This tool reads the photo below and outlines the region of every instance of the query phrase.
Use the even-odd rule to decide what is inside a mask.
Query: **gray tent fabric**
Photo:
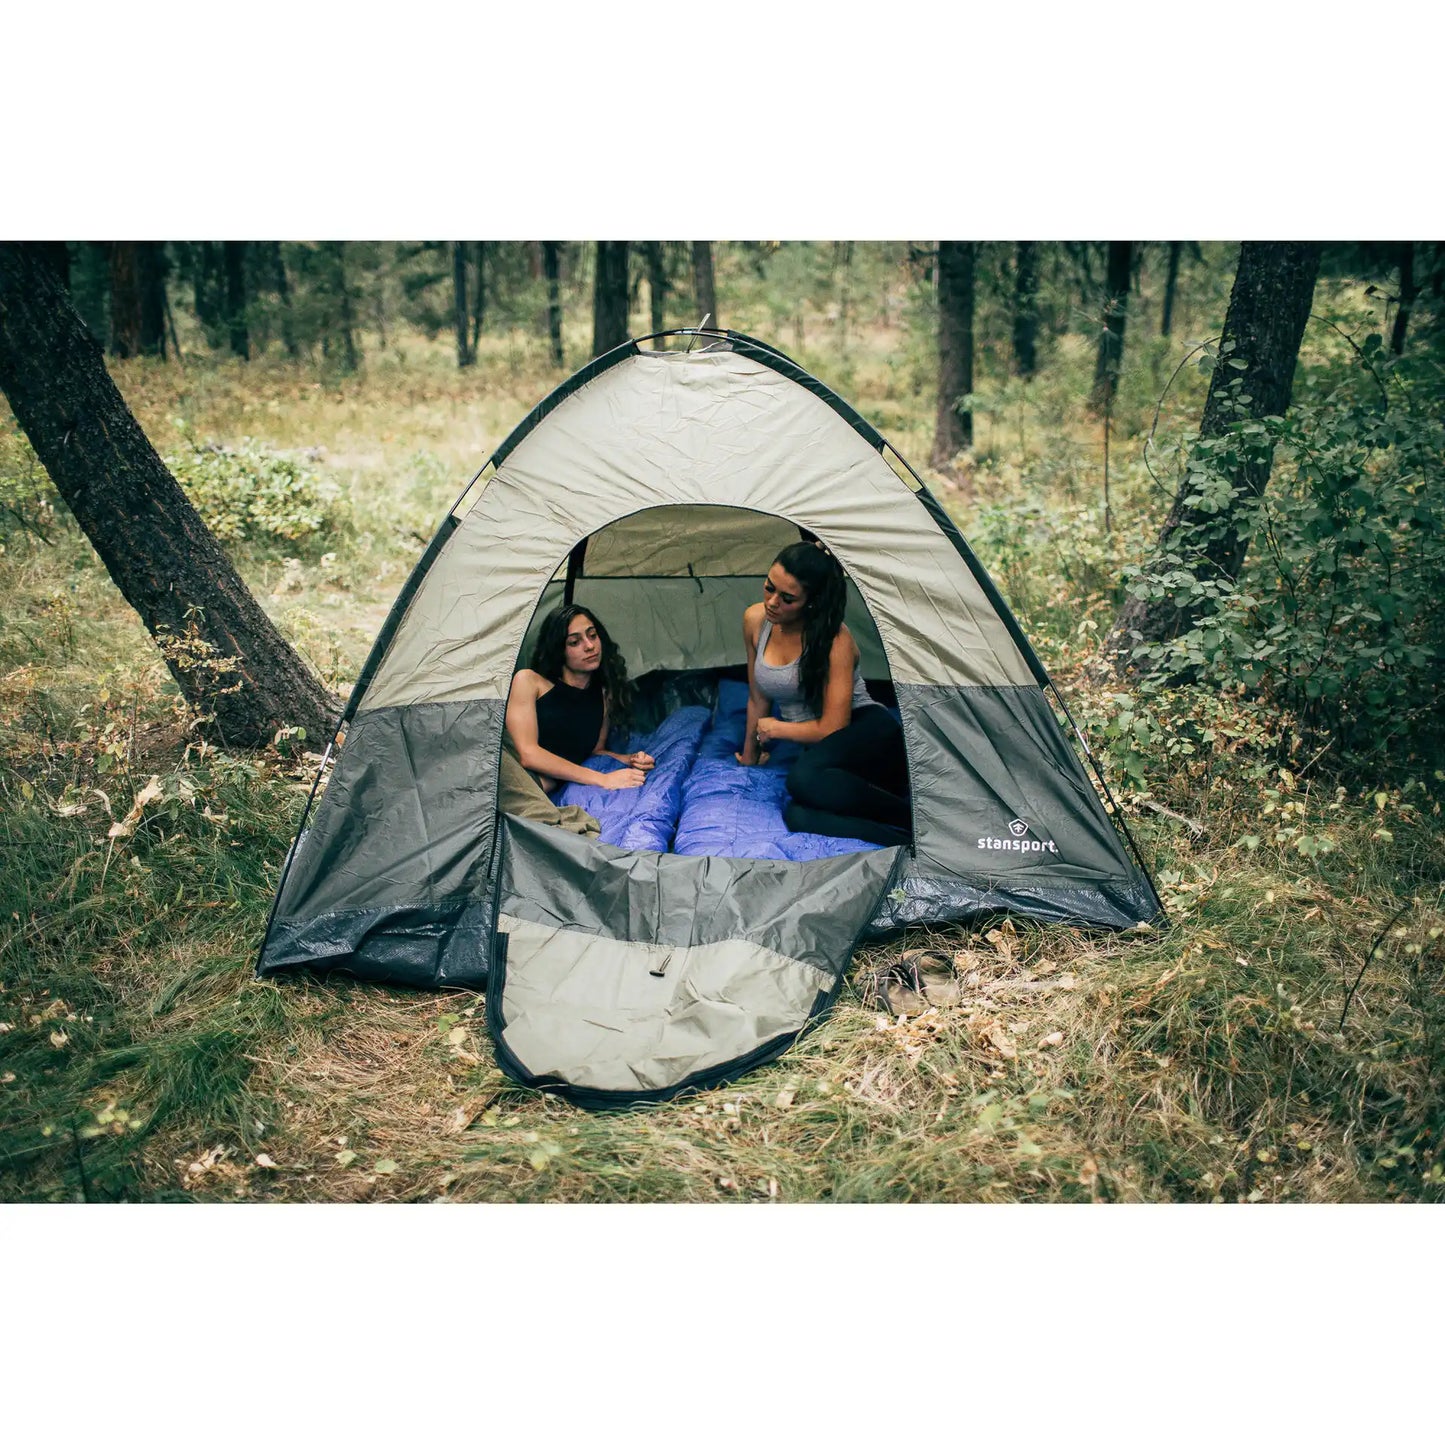
[[[832,999],[858,936],[896,875],[900,849],[883,849],[800,864],[627,851],[578,839],[525,820],[507,818],[497,927],[507,940],[489,988],[489,1016],[504,1069],[528,1083],[563,1082],[575,1091],[641,1098],[670,1096],[706,1074],[794,1037]]]
[[[644,351],[632,342],[593,362],[541,403],[502,445],[447,517],[388,618],[348,705],[344,741],[285,867],[257,970],[263,975],[318,968],[425,986],[480,987],[500,954],[507,985],[496,1005],[499,1054],[520,1078],[552,1080],[592,1098],[659,1097],[793,1037],[838,979],[858,935],[1001,913],[1120,929],[1159,917],[1160,903],[1054,716],[1047,676],[987,574],[921,481],[855,411],[773,348],[734,333],[685,333],[701,349]],[[841,859],[842,867],[637,853],[622,863],[597,841],[497,816],[506,696],[543,608],[565,597],[599,609],[634,674],[701,675],[741,663],[741,616],[778,548],[801,535],[821,538],[850,575],[850,617],[869,678],[892,688],[902,721],[913,799],[913,846]],[[650,980],[660,951],[718,1007],[696,1006],[677,1036]],[[766,938],[748,918],[765,895],[771,915],[805,921]],[[668,921],[637,911],[642,877],[666,894]],[[615,999],[601,1002],[582,985],[593,975],[628,980]],[[601,1044],[624,1015],[645,1049]],[[723,929],[696,933],[717,891]],[[677,1040],[695,1035],[712,1043],[689,1053]]]

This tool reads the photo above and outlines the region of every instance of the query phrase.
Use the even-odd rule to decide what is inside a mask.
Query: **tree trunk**
[[[1160,335],[1167,338],[1171,333],[1173,310],[1182,243],[1175,241],[1169,243],[1169,255],[1163,302]]]
[[[63,241],[34,243],[50,264],[64,288],[69,292],[71,281],[71,263],[68,243]]]
[[[469,330],[470,314],[467,292],[467,269],[466,242],[452,241],[453,274],[453,308],[457,363],[459,370],[471,366],[473,359],[469,344]]]
[[[108,242],[110,301],[110,353],[121,360],[141,355],[141,294],[137,242]]]
[[[283,343],[289,357],[295,359],[299,353],[295,332],[290,287],[280,241],[272,241],[269,245],[273,284],[278,300]]]
[[[935,435],[931,460],[936,468],[946,468],[958,452],[972,445],[973,434],[971,410],[958,408],[960,399],[973,391],[974,342],[973,338],[976,242],[939,241],[937,257],[938,297],[938,389]]]
[[[649,289],[650,319],[652,333],[658,333],[665,329],[666,296],[668,288],[663,243],[659,241],[643,242]],[[654,347],[661,348],[663,341],[654,341]]]
[[[1111,408],[1116,390],[1122,360],[1129,288],[1132,268],[1133,242],[1112,242],[1108,242],[1108,256],[1105,299],[1103,311],[1103,329],[1100,335],[1093,386],[1088,405],[1094,412],[1103,412]]]
[[[628,241],[600,242],[596,242],[596,270],[594,286],[594,323],[593,356],[601,355],[628,339]]]
[[[137,271],[140,296],[140,341],[142,354],[164,358],[166,354],[166,318],[167,314],[166,281],[169,267],[163,242],[138,242],[137,247]]]
[[[701,325],[706,317],[707,327],[722,330],[717,308],[711,241],[693,241],[691,248],[695,306],[698,313],[697,324]]]
[[[353,372],[357,369],[359,357],[353,334],[354,322],[352,300],[346,276],[344,241],[327,242],[331,265],[331,283],[337,306],[336,322],[341,338],[343,350],[343,365],[346,372]]]
[[[100,350],[44,259],[24,243],[0,243],[0,386],[39,458],[121,591],[155,638],[180,689],[192,707],[213,719],[208,727],[230,747],[261,747],[283,726],[301,726],[318,742],[326,736],[335,705],[262,610],[138,425],[105,368]]]
[[[250,347],[246,311],[248,302],[245,271],[248,243],[244,241],[227,241],[223,243],[225,275],[225,308],[229,345],[232,355],[249,361]]]
[[[560,299],[560,243],[553,241],[542,242],[542,260],[546,280],[548,304],[547,308],[548,326],[553,364],[560,369],[564,364],[564,354],[562,334],[562,315]]]
[[[1223,436],[1236,423],[1284,414],[1288,407],[1299,346],[1310,311],[1322,248],[1314,243],[1246,243],[1242,245],[1224,326],[1221,357],[1212,374],[1199,433],[1201,441]],[[1209,528],[1206,544],[1191,548],[1188,564],[1196,579],[1238,579],[1250,539],[1233,523],[1231,511],[1203,513],[1189,502],[1190,488],[1181,486],[1155,547],[1160,557],[1179,545],[1173,535],[1181,529]],[[1145,643],[1171,640],[1192,625],[1190,589],[1178,603],[1174,597],[1128,598],[1104,646],[1122,664],[1139,636]],[[1266,487],[1272,464],[1272,449],[1243,461],[1234,480],[1236,496],[1260,496]],[[1241,376],[1249,401],[1240,406],[1236,382]],[[1226,363],[1229,359],[1247,363],[1242,372]]]
[[[470,350],[473,361],[476,359],[485,313],[487,242],[477,240],[474,244],[475,250],[475,283]]]
[[[1036,373],[1037,297],[1037,265],[1036,242],[1021,242],[1016,245],[1015,298],[1013,325],[1013,349],[1016,374],[1025,379],[1031,379]]]
[[[1404,342],[1413,305],[1419,291],[1414,275],[1414,242],[1404,242],[1399,245],[1398,260],[1400,281],[1398,307],[1392,328],[1390,342],[1390,351],[1397,356],[1403,355]]]
[[[224,300],[222,250],[220,242],[202,241],[191,245],[193,300],[196,315],[206,333],[208,345],[215,346],[223,322]]]

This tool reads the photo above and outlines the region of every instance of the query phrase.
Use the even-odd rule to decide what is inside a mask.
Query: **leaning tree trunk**
[[[542,242],[542,260],[547,290],[547,313],[549,334],[553,364],[560,369],[564,364],[564,353],[562,333],[562,312],[560,298],[560,243],[555,241]]]
[[[708,328],[722,330],[718,315],[711,241],[693,241],[691,245],[695,306],[698,312],[697,324],[701,325],[706,317]]]
[[[596,242],[596,244],[596,271],[594,287],[594,324],[593,355],[598,356],[628,340],[628,241]]]
[[[1013,324],[1013,351],[1016,374],[1025,379],[1030,379],[1036,374],[1037,298],[1037,262],[1036,243],[1019,241],[1016,246],[1015,287]]]
[[[659,241],[648,241],[643,243],[649,290],[651,331],[655,334],[665,330],[665,313],[667,289],[667,279],[663,243]],[[653,343],[656,348],[662,348],[663,342],[659,340]]]
[[[71,283],[71,262],[68,243],[61,241],[35,243],[51,265],[65,289],[69,291]]]
[[[1318,243],[1246,243],[1242,245],[1221,340],[1222,356],[1245,363],[1243,372],[1221,361],[1213,371],[1199,433],[1200,440],[1217,439],[1238,423],[1284,414],[1289,404],[1299,346],[1309,315],[1321,257]],[[1175,533],[1199,529],[1207,535],[1203,546],[1187,547],[1186,563],[1195,579],[1238,579],[1250,540],[1235,524],[1231,510],[1205,512],[1189,500],[1193,490],[1185,484],[1179,490],[1155,548],[1158,558],[1182,549]],[[1104,646],[1120,666],[1137,644],[1171,640],[1192,625],[1193,586],[1186,586],[1178,603],[1173,595],[1128,598]],[[1272,448],[1254,450],[1241,462],[1234,480],[1236,497],[1259,497],[1266,488],[1272,465]]]
[[[1174,304],[1182,243],[1178,241],[1169,242],[1169,255],[1162,311],[1160,335],[1164,337],[1170,336],[1171,332]]]
[[[974,342],[973,338],[976,242],[939,241],[937,257],[938,295],[938,387],[935,434],[930,463],[937,468],[948,467],[955,455],[972,444],[972,410],[959,408],[959,400],[973,391]]]
[[[1090,408],[1099,413],[1111,408],[1115,394],[1122,360],[1129,289],[1132,270],[1133,242],[1112,242],[1108,243],[1106,290],[1103,317],[1104,325],[1100,335],[1093,386],[1089,401]]]
[[[466,242],[452,241],[453,274],[453,309],[458,369],[462,369],[471,365],[474,359],[469,344],[469,325],[470,317],[467,290],[467,271]]]
[[[119,588],[153,635],[187,703],[209,719],[208,729],[232,747],[264,747],[283,726],[300,726],[318,740],[327,735],[334,703],[262,610],[138,425],[104,366],[100,348],[71,304],[49,264],[27,243],[0,243],[0,386],[39,458]]]

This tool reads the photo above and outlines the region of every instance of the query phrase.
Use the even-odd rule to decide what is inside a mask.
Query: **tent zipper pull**
[[[668,966],[672,960],[673,954],[671,949],[663,958],[657,966],[649,970],[650,976],[661,978],[665,976]]]

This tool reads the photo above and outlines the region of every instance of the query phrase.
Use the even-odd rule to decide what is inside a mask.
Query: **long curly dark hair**
[[[821,715],[828,676],[831,647],[843,623],[847,600],[846,575],[841,565],[828,549],[819,542],[797,542],[783,549],[774,560],[801,584],[806,594],[803,618],[803,645],[800,662],[799,681],[809,708]]]
[[[556,608],[545,616],[541,624],[530,662],[531,668],[555,684],[562,684],[568,632],[577,616],[587,616],[596,627],[601,645],[601,662],[598,673],[607,707],[609,731],[613,728],[627,729],[632,713],[633,690],[621,652],[595,611],[581,605],[564,605]]]

